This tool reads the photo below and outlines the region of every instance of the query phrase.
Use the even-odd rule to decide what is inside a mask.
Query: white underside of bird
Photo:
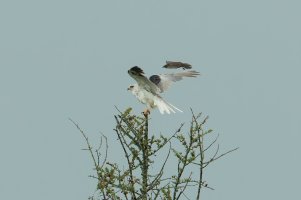
[[[139,87],[138,84],[134,84],[133,87],[133,89],[131,91],[132,93],[141,103],[146,104],[148,111],[157,107],[160,113],[162,114],[166,113],[168,114],[172,113],[176,113],[175,109],[176,110],[180,112],[184,112],[179,109],[171,104],[163,100],[159,95],[155,94],[155,95],[152,93],[144,89]]]

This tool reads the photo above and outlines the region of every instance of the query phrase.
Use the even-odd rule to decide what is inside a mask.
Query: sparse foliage
[[[70,119],[81,133],[85,139],[87,144],[87,148],[93,161],[96,174],[90,177],[98,179],[97,189],[99,196],[90,197],[91,200],[98,199],[126,199],[143,200],[152,199],[177,200],[183,197],[190,199],[185,192],[191,187],[195,192],[194,199],[200,199],[201,189],[206,188],[213,190],[204,180],[204,169],[216,160],[229,153],[238,149],[236,148],[219,155],[219,145],[216,144],[218,136],[208,144],[205,143],[205,138],[212,133],[211,129],[207,130],[203,127],[209,117],[203,117],[202,114],[195,115],[192,110],[192,117],[188,132],[182,131],[184,124],[181,124],[174,133],[169,136],[162,135],[158,136],[149,133],[149,120],[148,115],[142,117],[131,114],[131,107],[124,112],[120,112],[115,117],[116,123],[115,132],[122,148],[125,160],[124,166],[119,166],[115,163],[108,162],[107,157],[108,147],[107,138],[102,134],[101,146],[105,145],[104,155],[103,158],[99,148],[94,150],[90,144],[88,138],[79,125]],[[177,164],[172,173],[169,167],[168,172],[174,174],[170,176],[166,176],[166,169],[171,156],[176,158]],[[166,152],[165,161],[157,162],[156,158],[157,154],[164,154],[163,148]],[[150,172],[149,168],[160,163],[162,165],[157,172]],[[209,150],[216,148],[212,156],[208,156]]]

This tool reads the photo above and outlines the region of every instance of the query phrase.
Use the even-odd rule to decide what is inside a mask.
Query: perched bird
[[[165,68],[172,69],[183,68],[184,70],[186,69],[190,69],[192,68],[190,64],[176,61],[166,61],[166,64],[162,67]]]
[[[183,77],[197,77],[200,73],[196,71],[188,71],[177,73],[153,75],[148,79],[144,74],[143,70],[137,66],[135,66],[128,70],[128,74],[134,79],[136,80],[137,84],[131,85],[129,86],[128,90],[132,92],[132,93],[141,103],[146,104],[147,108],[143,111],[144,115],[148,115],[150,112],[150,110],[157,107],[160,113],[162,114],[166,113],[170,114],[171,112],[175,114],[175,110],[182,112],[181,110],[169,103],[164,100],[159,94],[167,90],[172,84],[172,83],[183,79]]]

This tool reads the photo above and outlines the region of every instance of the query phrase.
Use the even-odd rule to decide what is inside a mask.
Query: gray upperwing
[[[167,90],[174,82],[182,80],[185,77],[196,77],[201,74],[200,73],[196,71],[186,71],[184,72],[168,74],[154,75],[153,75],[148,79],[153,83],[159,88],[161,93]]]

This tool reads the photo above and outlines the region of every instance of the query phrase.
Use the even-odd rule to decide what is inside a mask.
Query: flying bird
[[[146,104],[147,108],[143,111],[144,115],[148,115],[150,112],[150,110],[157,107],[161,114],[168,113],[168,114],[177,112],[175,110],[182,112],[181,110],[169,103],[164,100],[159,94],[165,91],[175,82],[181,80],[185,77],[195,77],[201,74],[196,71],[187,71],[176,73],[166,74],[152,75],[149,79],[144,75],[144,71],[140,68],[137,65],[128,70],[128,74],[134,79],[135,79],[137,83],[129,86],[128,90],[132,92],[132,93],[141,103]]]
[[[176,61],[166,61],[166,63],[163,67],[163,68],[172,69],[183,68],[184,70],[186,69],[190,69],[192,68],[190,64]]]

